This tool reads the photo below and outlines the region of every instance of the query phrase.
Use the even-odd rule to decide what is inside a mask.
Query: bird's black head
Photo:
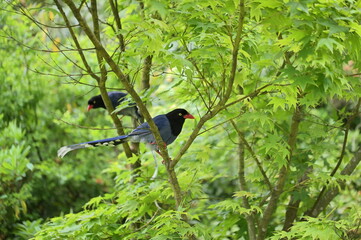
[[[188,113],[188,111],[184,109],[176,109],[166,114],[166,116],[170,122],[172,133],[174,136],[178,136],[180,133],[182,129],[185,119],[195,119],[193,118],[195,117]]]
[[[87,109],[88,111],[93,108],[105,108],[105,105],[101,96],[102,95],[98,95],[93,97],[88,100],[88,107]]]

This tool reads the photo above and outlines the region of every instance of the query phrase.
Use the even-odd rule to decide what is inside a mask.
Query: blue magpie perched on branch
[[[58,151],[58,156],[62,158],[69,152],[78,149],[86,148],[90,147],[107,146],[115,146],[123,143],[127,141],[134,142],[144,142],[148,144],[152,150],[156,150],[159,154],[158,147],[156,144],[155,138],[153,135],[147,122],[145,122],[132,131],[130,134],[99,140],[86,142],[62,147]],[[153,120],[158,129],[163,141],[167,145],[172,144],[181,132],[185,119],[193,119],[195,118],[184,109],[176,109],[166,114],[159,115],[153,118]]]
[[[138,120],[138,122],[141,122],[142,117],[135,103],[131,104],[129,104],[129,107],[127,107],[119,111],[117,114],[126,116],[130,116]],[[125,93],[117,91],[110,91],[112,92],[108,92],[108,95],[115,110],[119,104],[125,100],[127,93]],[[100,94],[96,96],[94,96],[88,100],[88,106],[87,110],[89,111],[89,110],[98,108],[102,108],[106,109],[104,102]]]

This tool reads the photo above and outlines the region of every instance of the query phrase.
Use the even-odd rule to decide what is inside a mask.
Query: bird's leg
[[[162,155],[160,151],[158,150],[156,150],[154,151],[162,157]]]
[[[158,153],[163,159],[163,156],[159,150],[160,149],[156,149],[155,152]],[[152,142],[149,144],[155,145],[156,143],[157,142]],[[165,142],[164,145],[165,149],[167,146],[167,145]],[[165,164],[165,162],[166,161],[162,160],[162,164]],[[169,160],[172,161],[172,159]]]
[[[158,173],[158,165],[155,153],[154,152],[153,150],[152,153],[154,158],[155,164],[155,170],[151,178],[151,180],[153,180],[157,177]]]
[[[163,157],[160,151],[159,150],[155,150],[156,154],[157,152],[163,159]],[[163,166],[165,163],[164,158],[162,161]]]

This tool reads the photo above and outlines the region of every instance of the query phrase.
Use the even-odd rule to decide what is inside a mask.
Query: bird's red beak
[[[87,110],[87,111],[91,110],[94,106],[92,105],[88,105]]]
[[[186,119],[195,119],[195,117],[193,115],[189,114],[182,116]]]

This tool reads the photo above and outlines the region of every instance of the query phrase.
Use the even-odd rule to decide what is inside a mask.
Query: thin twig
[[[148,226],[154,219],[157,215],[160,210],[158,207],[154,214],[149,220],[147,223],[137,229],[134,229],[134,231],[137,231],[135,232],[139,231],[144,228]]]
[[[263,168],[261,163],[256,154],[245,138],[243,134],[233,120],[231,120],[231,122],[234,128],[238,134],[239,138],[246,147],[246,148],[250,153],[252,157],[256,163],[258,167],[259,171],[260,171],[269,190],[270,191],[272,191],[272,185],[266,173]]]
[[[349,129],[350,131],[351,122],[358,116],[361,103],[361,98],[359,98],[358,102],[355,108],[354,112],[347,120],[345,132],[341,151],[338,162],[332,171],[329,177],[333,177],[342,163],[344,156],[346,152],[346,148],[348,137]],[[316,217],[313,214],[315,210],[322,198],[326,190],[326,186],[323,186],[323,187],[316,200],[311,209],[306,212],[306,215]]]
[[[114,128],[103,128],[91,127],[79,125],[74,123],[68,122],[60,118],[56,117],[54,118],[57,119],[57,120],[66,124],[72,126],[82,129],[99,130],[103,131],[104,130],[116,130],[115,126]],[[131,127],[125,127],[123,128],[134,129]]]

